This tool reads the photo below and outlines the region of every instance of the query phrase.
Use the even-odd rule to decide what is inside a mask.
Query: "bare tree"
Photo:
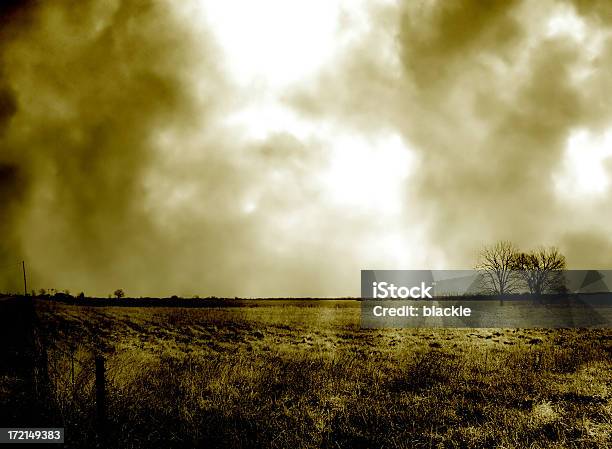
[[[124,291],[122,289],[118,289],[114,291],[114,294],[117,299],[120,299],[124,297],[125,295]]]
[[[566,260],[556,247],[552,247],[546,248],[542,247],[528,253],[521,253],[516,256],[516,270],[532,294],[552,293],[564,291],[565,281],[563,274],[566,265]]]
[[[480,271],[484,282],[483,287],[489,292],[497,293],[501,295],[511,293],[516,291],[520,283],[520,278],[515,274],[516,264],[516,259],[518,251],[514,244],[508,241],[500,241],[490,246],[485,246],[481,251],[478,264],[475,268]]]

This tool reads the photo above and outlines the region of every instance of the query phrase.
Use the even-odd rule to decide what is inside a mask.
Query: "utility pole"
[[[28,296],[27,289],[26,271],[25,266],[25,261],[22,261],[23,280],[24,284],[24,296]]]

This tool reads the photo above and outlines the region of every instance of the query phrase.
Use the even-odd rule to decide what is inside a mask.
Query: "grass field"
[[[120,448],[225,447],[428,448],[478,447],[531,448],[612,447],[612,330],[558,330],[446,329],[360,330],[358,304],[354,301],[251,301],[240,307],[183,308],[143,307],[87,307],[42,301],[36,306],[48,340],[49,373],[55,405],[67,428],[67,439],[74,448],[97,444]],[[104,442],[94,441],[93,353],[103,352],[107,360],[108,426]]]

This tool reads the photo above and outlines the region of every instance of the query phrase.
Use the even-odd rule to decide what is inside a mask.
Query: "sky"
[[[121,287],[130,296],[359,296],[360,269],[463,269],[473,267],[483,245],[508,239],[525,249],[554,244],[567,256],[568,268],[612,269],[612,104],[607,99],[612,86],[612,8],[607,1],[496,1],[458,0],[436,1],[344,0],[247,0],[11,1],[0,6],[0,269],[0,290],[19,289],[17,262],[26,260],[31,289],[51,288],[104,296]]]

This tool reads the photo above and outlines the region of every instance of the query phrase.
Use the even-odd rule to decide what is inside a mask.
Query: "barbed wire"
[[[46,347],[47,351],[51,350],[55,350],[70,358],[76,362],[83,367],[90,367],[93,358],[89,357],[84,361],[79,359],[75,354],[76,351],[70,351],[62,348],[54,342],[46,342]]]

